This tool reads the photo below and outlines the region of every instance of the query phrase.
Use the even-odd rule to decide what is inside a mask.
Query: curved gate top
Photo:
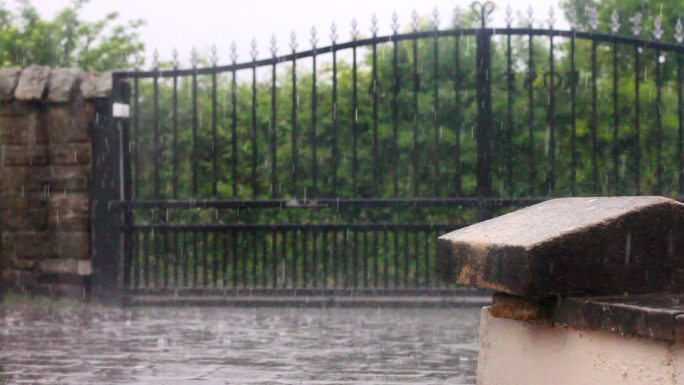
[[[253,41],[249,60],[240,63],[234,44],[228,65],[219,65],[217,49],[206,59],[193,50],[191,68],[182,69],[176,53],[170,63],[154,62],[152,70],[121,71],[114,74],[113,117],[95,127],[95,195],[98,202],[94,228],[95,285],[105,294],[264,293],[355,294],[446,294],[458,289],[434,279],[435,236],[498,212],[557,196],[655,194],[678,196],[684,191],[684,121],[683,82],[684,30],[680,19],[649,18],[613,12],[607,26],[601,26],[599,10],[588,7],[583,14],[588,30],[578,30],[575,22],[570,30],[554,30],[555,16],[551,12],[544,27],[535,28],[532,16],[515,24],[509,8],[503,29],[486,25],[494,5],[476,2],[473,7],[475,17],[456,15],[452,28],[441,30],[439,13],[425,20],[414,13],[406,33],[394,15],[391,34],[381,37],[375,17],[368,37],[352,22],[351,41],[342,42],[334,25],[330,32],[331,45],[322,46],[317,31],[312,29],[309,49],[301,50],[294,34],[282,56],[274,37],[267,58],[259,58],[259,47]]]

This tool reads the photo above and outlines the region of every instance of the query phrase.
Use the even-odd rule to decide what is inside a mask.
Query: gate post
[[[124,199],[122,177],[124,173],[123,148],[125,114],[114,115],[113,110],[116,103],[128,103],[130,92],[128,84],[123,82],[114,73],[111,99],[100,101],[97,106],[98,117],[93,132],[93,172],[91,198],[92,235],[91,250],[93,264],[92,291],[93,298],[103,303],[117,303],[119,299],[119,291],[122,282],[123,260],[123,239],[120,226],[123,222],[122,210],[114,203]]]
[[[477,146],[477,178],[478,212],[481,221],[490,216],[481,198],[492,197],[491,178],[491,144],[492,140],[491,135],[494,123],[492,112],[491,97],[491,41],[492,31],[485,28],[488,15],[493,11],[493,3],[487,2],[483,4],[475,3],[474,10],[479,13],[481,27],[476,33],[476,83],[478,115],[476,140]]]

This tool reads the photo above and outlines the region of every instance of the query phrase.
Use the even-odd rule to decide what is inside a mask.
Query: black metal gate
[[[589,7],[585,14],[590,31],[555,30],[551,13],[548,29],[528,27],[514,29],[510,10],[505,28],[493,29],[485,25],[494,5],[475,3],[479,27],[462,26],[457,17],[451,29],[439,30],[439,14],[424,22],[414,13],[410,32],[402,33],[395,16],[390,36],[378,36],[377,21],[373,20],[370,38],[362,38],[353,22],[351,42],[339,43],[334,25],[331,34],[332,45],[319,48],[316,30],[312,30],[310,50],[298,51],[296,37],[291,36],[289,53],[279,57],[275,38],[270,48],[271,58],[259,59],[256,43],[252,45],[251,60],[240,63],[233,47],[230,65],[219,66],[216,49],[205,62],[193,51],[192,69],[181,69],[177,56],[164,66],[155,59],[154,70],[115,72],[113,103],[120,114],[96,127],[94,197],[96,201],[94,244],[95,273],[104,293],[149,294],[172,293],[332,293],[449,294],[458,289],[435,279],[434,250],[436,236],[487,216],[556,196],[658,193],[678,196],[684,189],[682,70],[684,34],[680,20],[668,38],[659,15],[645,39],[640,15],[630,18],[633,37],[621,36],[620,14],[613,14],[610,33],[600,33],[598,10]]]

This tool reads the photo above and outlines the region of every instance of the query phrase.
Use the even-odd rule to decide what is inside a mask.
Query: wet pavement
[[[140,308],[124,309],[57,303],[21,303],[0,304],[0,384],[335,384],[475,384],[479,309],[336,309],[262,308]]]

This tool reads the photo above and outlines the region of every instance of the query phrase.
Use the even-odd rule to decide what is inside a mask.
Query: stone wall
[[[87,74],[78,69],[68,68],[53,69],[41,66],[31,66],[26,68],[0,68],[0,117],[1,147],[0,190],[2,245],[0,256],[1,280],[3,292],[50,294],[84,297],[88,295],[92,267],[90,261],[90,222],[89,218],[92,157],[91,132],[98,116],[96,108],[110,94],[111,74]]]

